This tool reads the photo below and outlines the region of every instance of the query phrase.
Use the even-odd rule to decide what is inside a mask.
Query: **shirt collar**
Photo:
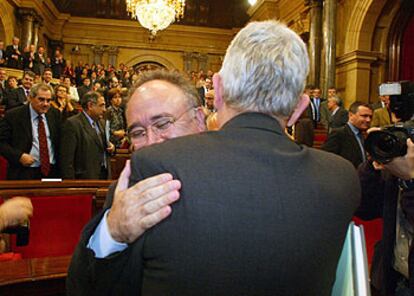
[[[358,135],[360,132],[358,128],[357,128],[349,122],[347,122],[347,124],[355,135]]]
[[[38,118],[39,114],[34,110],[30,103],[29,104],[30,116],[32,121]],[[44,114],[39,115],[43,118],[44,121],[45,119],[45,114]]]
[[[92,127],[94,126],[94,122],[96,122],[84,111],[82,111],[83,113],[86,117],[88,121]]]

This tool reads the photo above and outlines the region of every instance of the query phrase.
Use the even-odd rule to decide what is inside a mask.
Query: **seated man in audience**
[[[300,100],[308,70],[307,48],[300,37],[283,25],[274,21],[251,23],[237,34],[227,51],[220,74],[214,77],[216,94],[215,101],[221,130],[179,138],[146,148],[133,154],[131,168],[130,184],[168,170],[182,182],[181,200],[174,205],[173,215],[142,236],[141,220],[136,218],[140,203],[135,195],[116,194],[110,211],[97,217],[88,225],[80,243],[83,248],[74,255],[68,278],[68,295],[75,295],[279,295],[330,295],[337,264],[350,220],[358,204],[359,186],[355,170],[350,164],[337,156],[297,145],[285,136],[283,131],[290,117],[295,118],[306,108],[308,101]],[[200,124],[193,119],[202,116],[194,104],[178,104],[179,88],[169,86],[167,90],[149,93],[156,81],[142,85],[128,103],[127,114],[131,136],[142,143],[159,139],[175,131],[191,127],[199,129]],[[156,117],[156,110],[167,103],[172,113]],[[131,125],[128,117],[137,113],[137,120]],[[140,117],[138,113],[147,110],[151,117]],[[159,98],[167,94],[169,101],[162,103]],[[172,192],[171,199],[177,199],[178,193]],[[315,175],[323,181],[314,182]],[[319,186],[332,183],[336,186]],[[254,272],[258,268],[266,272]]]
[[[53,89],[56,85],[56,84],[52,82],[53,77],[52,72],[53,71],[49,68],[46,68],[42,76],[43,83],[44,83],[51,86]]]
[[[366,135],[366,132],[370,127],[373,112],[369,104],[356,101],[350,106],[348,120],[347,124],[342,127],[332,130],[325,143],[321,147],[323,150],[337,154],[348,160],[357,168],[360,164],[366,160],[366,154],[364,146],[364,139]]]
[[[0,122],[0,154],[7,159],[8,163],[7,178],[10,180],[24,180],[59,177],[59,173],[57,165],[60,134],[60,124],[61,122],[60,113],[50,105],[53,94],[53,89],[46,84],[40,83],[31,88],[29,96],[29,103],[15,108],[7,112],[4,118]]]
[[[33,72],[29,71],[28,72],[24,72],[22,80],[22,85],[19,87],[11,91],[3,98],[3,102],[6,110],[10,110],[11,109],[22,105],[28,102],[30,91],[34,81],[35,75]]]

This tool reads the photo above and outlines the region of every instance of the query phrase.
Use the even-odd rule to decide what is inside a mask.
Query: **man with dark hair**
[[[369,104],[357,101],[350,106],[349,110],[348,121],[346,125],[340,128],[332,130],[325,143],[321,147],[323,150],[337,154],[348,160],[357,168],[360,164],[366,160],[366,153],[364,147],[364,140],[366,131],[370,128],[371,121],[373,112]]]
[[[66,179],[108,179],[110,176],[110,153],[114,151],[114,147],[106,137],[105,126],[101,120],[105,112],[105,101],[103,97],[100,93],[91,91],[85,94],[81,100],[83,111],[78,114],[67,119],[63,126],[63,133],[60,155],[62,171],[62,177]]]
[[[84,77],[82,81],[82,85],[77,88],[78,93],[80,101],[82,101],[83,95],[92,90],[91,81],[89,77]]]
[[[24,72],[22,80],[22,85],[8,93],[8,95],[4,98],[3,102],[6,110],[9,110],[15,107],[17,107],[24,104],[28,101],[31,88],[33,86],[35,75],[33,72],[29,71],[25,72]]]
[[[7,112],[3,120],[0,121],[0,154],[7,159],[9,165],[7,173],[7,178],[11,180],[38,179],[48,177],[59,177],[58,164],[58,155],[60,131],[61,114],[50,105],[53,94],[53,90],[50,86],[40,83],[31,88],[29,98],[29,103],[15,108]]]

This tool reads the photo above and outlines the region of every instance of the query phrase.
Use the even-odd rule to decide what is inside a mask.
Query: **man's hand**
[[[29,198],[23,197],[15,197],[8,200],[3,203],[0,207],[0,230],[12,226],[21,224],[33,215],[33,207]]]
[[[390,163],[384,165],[379,163],[375,161],[373,163],[374,168],[378,170],[382,170],[384,169],[390,172],[391,174],[404,180],[409,180],[414,178],[414,143],[409,138],[407,141],[407,152],[405,156],[399,157],[394,158]]]
[[[25,153],[23,153],[20,158],[19,161],[22,165],[27,167],[33,164],[35,160],[32,155]]]
[[[163,220],[170,215],[171,211],[170,205],[179,199],[179,189],[182,187],[180,181],[174,180],[171,174],[161,174],[141,181],[128,189],[129,176],[131,175],[130,161],[128,161],[119,178],[115,193],[113,204],[107,217],[108,228],[111,235],[116,241],[126,243],[131,243],[141,236],[145,231]]]

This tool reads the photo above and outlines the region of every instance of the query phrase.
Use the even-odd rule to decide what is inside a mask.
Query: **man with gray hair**
[[[5,116],[0,122],[0,154],[8,160],[7,179],[14,180],[39,179],[49,177],[53,178],[59,176],[59,171],[57,166],[60,135],[60,113],[50,106],[53,94],[53,89],[45,84],[41,83],[31,87],[29,95],[29,103],[15,108],[7,112]]]
[[[335,95],[334,96],[330,96],[327,100],[327,108],[329,111],[328,120],[328,133],[330,133],[332,129],[339,128],[345,125],[348,121],[348,111],[344,108],[342,106],[341,99]]]
[[[97,244],[84,259],[87,277],[79,280],[86,286],[71,290],[73,295],[322,295],[330,295],[337,264],[350,220],[358,204],[359,190],[357,176],[352,166],[337,156],[297,145],[284,134],[284,127],[296,120],[309,102],[301,97],[308,70],[308,60],[306,46],[298,36],[284,25],[274,21],[251,23],[239,32],[228,49],[220,73],[213,78],[219,131],[178,138],[140,150],[132,155],[130,184],[163,172],[168,172],[181,181],[181,199],[172,206],[172,216],[142,235],[140,230],[134,228],[134,218],[127,219],[136,208],[124,206],[127,201],[123,196],[116,195],[107,217],[107,230],[114,240],[111,252],[94,257],[103,246],[99,244],[99,238],[94,238]],[[145,133],[155,132],[151,126],[146,126]]]

